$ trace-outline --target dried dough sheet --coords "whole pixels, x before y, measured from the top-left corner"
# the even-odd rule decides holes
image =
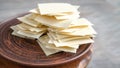
[[[90,26],[86,27],[73,28],[61,29],[62,30],[58,29],[48,28],[49,31],[55,32],[61,34],[68,35],[77,36],[81,36],[92,35],[96,34],[96,31]]]
[[[38,15],[40,16],[37,16],[34,20],[42,24],[50,27],[61,28],[67,28],[70,24],[71,20],[56,20],[54,17],[50,16],[44,16]]]
[[[39,45],[42,49],[46,56],[48,56],[54,54],[58,52],[60,52],[60,50],[53,49],[47,48],[45,47],[48,45],[42,44],[38,39],[37,41]]]
[[[42,25],[40,23],[28,18],[25,16],[17,18],[17,19],[23,23],[30,25],[34,27],[39,27],[37,26]]]
[[[45,27],[33,27],[24,23],[19,23],[21,24],[17,24],[16,26],[24,30],[35,31],[36,32],[47,31],[47,28]]]
[[[57,47],[53,44],[48,43],[49,39],[50,38],[46,35],[42,36],[42,37],[38,39],[41,43],[45,45],[45,47],[51,49],[55,49],[61,51],[69,52],[76,53],[77,48],[65,47],[67,46],[63,47]],[[44,40],[44,41],[43,42],[43,40]]]
[[[66,12],[75,12],[77,10],[75,9],[79,7],[75,7],[70,4],[66,3],[44,3],[42,4],[38,4],[38,8],[41,15],[47,15],[52,14],[50,15],[54,14],[52,15],[61,13]]]

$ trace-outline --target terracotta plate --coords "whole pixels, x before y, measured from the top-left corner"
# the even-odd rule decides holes
[[[53,55],[47,57],[43,52],[35,40],[32,40],[20,38],[15,36],[11,35],[12,31],[10,28],[10,26],[15,25],[19,23],[20,23],[16,18],[15,16],[15,18],[2,22],[2,24],[0,26],[0,55],[6,58],[7,59],[12,61],[15,62],[25,65],[34,66],[45,66],[56,65],[66,63],[74,60],[85,54],[90,48],[91,46],[90,44],[82,45],[81,45],[76,54],[68,53],[64,52],[60,52]],[[16,17],[20,16],[22,16],[25,14],[21,14]]]

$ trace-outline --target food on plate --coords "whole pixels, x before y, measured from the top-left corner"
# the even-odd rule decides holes
[[[44,52],[46,56],[48,56],[57,53],[61,51],[73,53],[76,53],[78,48],[82,45],[85,44],[92,43],[95,41],[91,38],[95,37],[96,31],[92,28],[93,24],[85,18],[80,17],[80,12],[78,10],[79,6],[75,5],[73,5],[66,3],[40,3],[42,4],[38,4],[37,8],[35,8],[29,11],[29,14],[25,15],[21,17],[17,18],[21,23],[13,26],[11,26],[12,31],[13,29],[12,35],[14,35],[22,38],[35,39],[40,46]]]

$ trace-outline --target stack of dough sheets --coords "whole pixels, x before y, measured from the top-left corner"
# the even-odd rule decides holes
[[[29,15],[26,15],[22,17],[16,18],[22,23],[9,27],[13,30],[12,35],[18,36],[24,38],[33,39],[37,39],[42,35],[47,32],[47,27],[43,25],[38,22],[35,21],[34,18],[36,15],[32,14],[27,14]]]
[[[13,30],[12,34],[19,37],[31,39],[37,39],[37,41],[40,46],[46,55],[49,56],[49,55],[57,53],[61,51],[67,52],[76,53],[79,46],[83,44],[91,43],[95,42],[91,38],[95,37],[96,32],[95,31],[92,27],[93,25],[91,22],[84,18],[81,18],[80,16],[80,12],[78,10],[79,6],[75,5],[73,5],[66,3],[41,3],[43,4],[38,4],[38,7],[29,11],[30,13],[22,17],[16,18],[22,23],[12,26],[11,25],[11,29],[13,29]]]

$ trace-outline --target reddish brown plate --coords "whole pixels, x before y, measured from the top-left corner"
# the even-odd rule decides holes
[[[48,66],[62,64],[72,61],[79,58],[85,54],[85,53],[89,51],[92,45],[91,44],[81,45],[79,49],[78,49],[76,54],[71,53],[61,52],[55,54],[47,57],[43,52],[35,40],[32,40],[20,38],[15,36],[11,35],[12,31],[10,28],[10,26],[15,25],[19,23],[20,23],[16,18],[15,16],[14,18],[3,22],[2,23],[0,26],[0,55],[7,59],[20,64],[31,66]],[[17,16],[17,17],[25,15],[26,14],[21,14]]]

